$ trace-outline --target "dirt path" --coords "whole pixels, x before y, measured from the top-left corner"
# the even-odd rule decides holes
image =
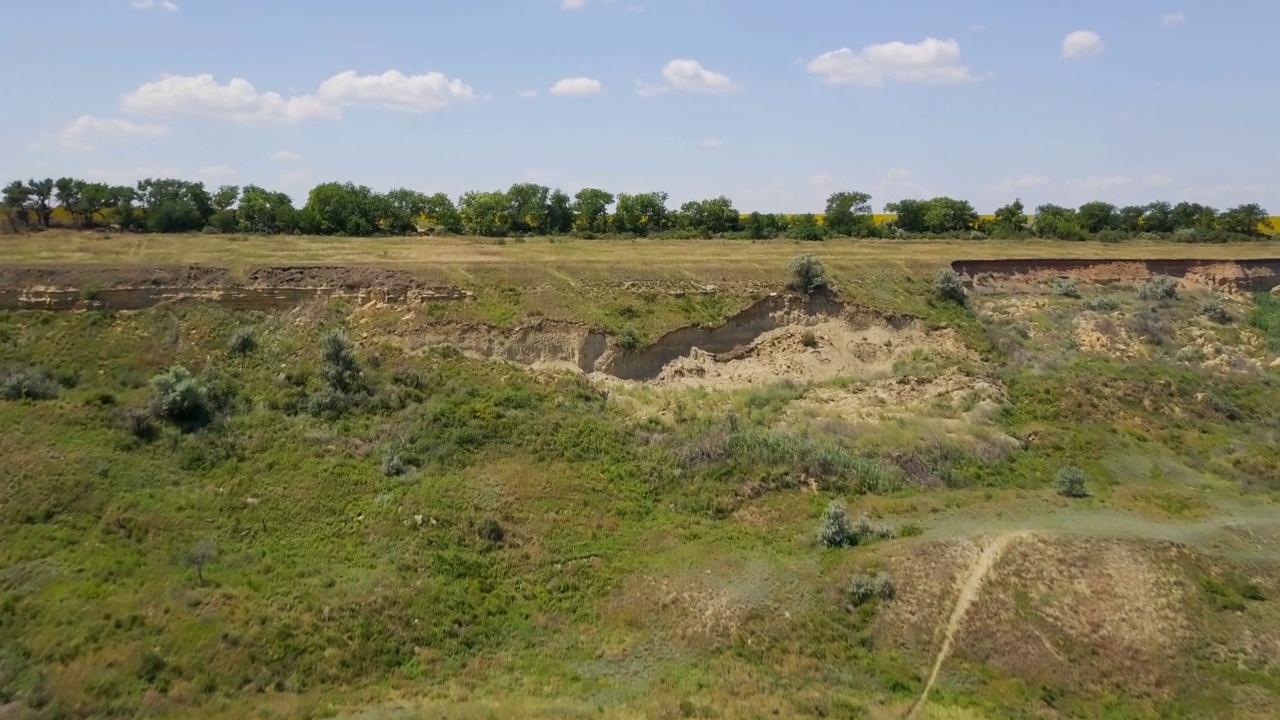
[[[1016,532],[999,535],[983,552],[974,565],[960,589],[954,609],[946,626],[942,645],[937,656],[930,675],[920,696],[904,716],[909,720],[914,718],[927,699],[937,679],[943,664],[952,651],[955,637],[971,605],[977,598],[984,581],[1006,548],[1015,540],[1026,537],[1026,533]]]

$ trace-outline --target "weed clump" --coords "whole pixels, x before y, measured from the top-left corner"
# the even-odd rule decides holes
[[[1205,302],[1201,308],[1201,313],[1211,321],[1220,324],[1227,324],[1232,321],[1232,317],[1230,313],[1227,309],[1221,297],[1215,296]]]
[[[257,347],[257,341],[254,332],[249,328],[239,328],[232,332],[228,340],[228,348],[231,353],[235,355],[247,355],[252,353]]]
[[[1113,312],[1120,309],[1120,304],[1118,300],[1110,297],[1099,297],[1088,301],[1085,304],[1086,309],[1097,312]]]
[[[644,345],[643,340],[639,333],[633,328],[629,326],[623,328],[618,334],[616,338],[617,345],[625,350],[632,351],[638,350]]]
[[[25,400],[31,400],[35,401],[56,399],[60,393],[59,384],[50,378],[47,374],[30,370],[7,370],[0,372],[0,400],[14,401]]]
[[[874,576],[864,573],[855,574],[851,580],[848,590],[848,594],[851,602],[856,608],[877,599],[887,601],[893,600],[896,595],[896,587],[888,574],[881,572]]]
[[[886,524],[872,521],[870,517],[864,514],[860,517],[853,527],[853,532],[857,543],[867,543],[878,540],[889,540],[894,538],[896,533],[892,527]]]
[[[933,281],[933,289],[936,296],[943,301],[953,302],[962,305],[966,303],[966,294],[960,276],[951,269],[944,268],[938,272]]]
[[[1177,299],[1177,281],[1166,275],[1157,275],[1138,287],[1137,292],[1139,299],[1150,301],[1165,301]]]
[[[207,421],[210,415],[210,404],[205,390],[188,370],[180,366],[175,366],[168,371],[153,378],[151,382],[155,395],[153,402],[153,411],[156,416],[175,424],[189,426],[199,425]]]
[[[333,390],[344,393],[352,392],[358,387],[361,376],[361,370],[352,342],[340,331],[332,330],[325,333],[321,340],[322,352],[322,377]]]
[[[802,334],[801,343],[804,347],[812,349],[818,347],[819,343],[816,334],[811,330],[807,330]]]
[[[804,254],[793,258],[789,263],[788,268],[794,278],[788,287],[794,291],[806,294],[810,294],[831,289],[831,285],[824,266],[817,256],[810,254]]]
[[[837,500],[833,500],[824,511],[819,529],[819,541],[828,548],[838,548],[851,547],[857,543],[857,538],[850,525],[845,504]]]
[[[1075,499],[1087,498],[1089,494],[1085,486],[1085,474],[1079,467],[1069,466],[1061,469],[1058,473],[1056,479],[1056,489],[1058,494],[1063,497]]]
[[[494,518],[487,518],[480,525],[478,532],[480,538],[491,545],[495,546],[500,545],[504,542],[506,534],[504,529]]]
[[[1079,299],[1081,295],[1077,281],[1073,278],[1055,278],[1049,284],[1054,295],[1068,298]]]

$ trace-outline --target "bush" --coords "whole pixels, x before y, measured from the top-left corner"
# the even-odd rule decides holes
[[[238,355],[246,355],[252,353],[257,347],[256,337],[251,328],[239,328],[231,333],[228,342],[228,346],[231,353]]]
[[[1227,324],[1231,322],[1232,318],[1221,297],[1215,296],[1205,302],[1202,306],[1201,310],[1202,314],[1212,321],[1221,324]]]
[[[857,544],[857,538],[850,526],[845,505],[837,500],[833,500],[824,511],[819,529],[819,540],[825,546],[831,548],[839,548],[850,547]]]
[[[348,393],[356,389],[360,383],[361,369],[353,345],[349,339],[339,331],[331,330],[324,334],[321,341],[322,351],[322,376],[332,389],[342,393]]]
[[[325,389],[312,396],[307,404],[307,413],[314,417],[332,420],[338,419],[349,411],[355,404],[351,396],[341,391],[333,389]]]
[[[939,299],[964,305],[966,302],[966,294],[960,276],[949,268],[944,268],[938,272],[934,279],[933,285],[934,293]]]
[[[492,545],[499,545],[505,541],[505,531],[501,525],[494,519],[488,518],[481,523],[478,533],[481,539]]]
[[[1088,497],[1088,493],[1084,483],[1085,479],[1084,473],[1079,467],[1070,466],[1061,469],[1058,473],[1056,479],[1056,489],[1058,494],[1064,497],[1077,499]]]
[[[1134,332],[1148,342],[1155,345],[1164,345],[1171,340],[1174,331],[1171,325],[1163,320],[1152,308],[1144,308],[1135,313],[1131,320],[1130,326]]]
[[[797,292],[808,294],[830,289],[831,287],[825,268],[820,259],[811,254],[804,254],[791,259],[788,266],[793,278],[789,288]]]
[[[0,400],[14,401],[23,400],[31,400],[35,401],[56,399],[60,393],[59,385],[46,374],[30,370],[8,370],[0,372]]]
[[[631,351],[639,350],[644,344],[643,339],[638,332],[632,327],[628,326],[623,328],[618,334],[616,338],[616,342],[618,346],[626,350]]]
[[[861,516],[853,527],[853,533],[856,540],[855,544],[863,544],[878,540],[889,540],[895,538],[895,531],[890,525],[874,522],[865,514]]]
[[[1167,275],[1157,275],[1138,287],[1137,292],[1139,299],[1151,301],[1174,300],[1177,296],[1177,281]]]
[[[1053,294],[1058,296],[1077,299],[1081,297],[1079,289],[1078,282],[1073,278],[1055,278],[1049,283]]]
[[[1099,297],[1085,303],[1085,307],[1090,310],[1100,312],[1113,312],[1120,309],[1120,303],[1116,299],[1109,297]]]
[[[408,468],[398,452],[391,451],[385,451],[382,456],[381,461],[381,470],[385,477],[399,477],[405,474]]]
[[[209,414],[209,405],[205,391],[190,372],[181,366],[177,366],[164,373],[153,378],[151,383],[155,392],[154,407],[156,416],[180,425],[196,425],[207,421]]]
[[[881,572],[874,576],[863,573],[854,574],[847,591],[853,606],[860,606],[877,599],[888,601],[892,600],[896,595],[896,588],[888,574]]]
[[[145,409],[132,409],[125,412],[124,421],[125,429],[134,437],[144,442],[151,442],[159,436],[159,430],[155,423],[153,413]]]
[[[807,348],[816,348],[819,344],[816,334],[811,330],[807,330],[802,334],[801,341],[802,345]]]

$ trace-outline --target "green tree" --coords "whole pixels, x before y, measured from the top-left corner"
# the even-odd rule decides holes
[[[1084,233],[1075,210],[1051,204],[1046,204],[1037,208],[1034,229],[1037,236],[1045,238],[1064,240],[1084,240]]]
[[[253,185],[244,187],[236,215],[239,229],[244,232],[267,234],[279,234],[295,232],[297,224],[297,213],[289,196],[283,193],[268,191]]]
[[[667,193],[660,191],[633,195],[621,194],[617,197],[617,206],[614,218],[615,227],[619,232],[646,235],[651,232],[660,232],[666,229],[668,212],[666,207]]]
[[[975,227],[979,217],[972,205],[967,201],[958,200],[947,197],[939,197],[927,201],[924,221],[929,232],[938,233],[957,232],[971,230]]]
[[[1162,201],[1157,201],[1146,206],[1143,224],[1144,230],[1157,233],[1170,233],[1178,229],[1173,213],[1173,209],[1170,203]]]
[[[832,194],[827,201],[825,213],[826,227],[832,233],[848,236],[862,236],[874,234],[874,220],[870,203],[871,195],[860,192],[845,191]]]
[[[787,234],[790,238],[803,241],[821,241],[826,239],[828,229],[818,224],[816,217],[812,214],[804,214],[793,217]]]
[[[1116,216],[1116,227],[1120,230],[1131,233],[1136,233],[1141,232],[1144,228],[1144,221],[1147,211],[1145,207],[1139,206],[1127,206],[1118,210]]]
[[[27,186],[33,205],[33,210],[41,228],[48,228],[51,224],[53,209],[53,200],[55,189],[55,181],[47,178],[39,181],[33,179],[29,180]]]
[[[592,188],[587,188],[576,193],[572,207],[575,214],[575,229],[579,230],[599,233],[607,231],[609,207],[615,203],[615,196],[603,190]]]
[[[373,235],[379,230],[380,213],[380,197],[366,186],[357,186],[352,183],[339,183],[333,182],[319,185],[312,189],[301,214],[301,222],[304,232],[321,235],[344,235],[356,237]]]
[[[463,233],[463,223],[457,208],[451,199],[442,191],[426,198],[423,214],[428,222],[432,224],[439,230],[450,233]]]
[[[510,233],[512,224],[511,215],[512,206],[506,192],[469,192],[463,195],[459,202],[459,211],[465,232],[470,234],[488,237],[501,237]]]
[[[567,234],[573,229],[574,217],[571,198],[561,190],[557,189],[549,195],[547,206],[547,223],[549,232],[555,234]]]
[[[1175,231],[1183,229],[1212,230],[1217,226],[1218,212],[1212,207],[1196,203],[1181,202],[1172,209],[1172,218]]]
[[[510,206],[511,230],[516,233],[525,234],[544,234],[548,232],[549,203],[550,189],[544,186],[531,183],[519,183],[511,186],[507,192],[507,196]]]
[[[71,216],[73,225],[80,225],[76,210],[80,206],[83,182],[73,178],[64,177],[55,181],[54,185],[57,205],[63,209],[67,214]]]
[[[1112,230],[1119,229],[1119,218],[1116,206],[1107,202],[1096,201],[1087,203],[1079,207],[1076,213],[1080,226],[1086,233],[1093,234],[1101,233],[1105,230]]]
[[[679,214],[682,223],[686,228],[700,231],[708,236],[737,230],[741,222],[741,216],[727,197],[722,196],[712,199],[685,203],[681,208]]]
[[[1263,235],[1262,228],[1270,225],[1270,218],[1268,212],[1259,205],[1255,203],[1232,208],[1221,213],[1218,219],[1218,226],[1224,231],[1253,236]]]
[[[20,181],[13,181],[3,189],[2,201],[5,209],[8,222],[13,230],[26,229],[30,224],[30,218],[33,205],[33,199],[31,190],[29,186]]]
[[[1015,201],[996,210],[994,217],[993,230],[998,236],[1011,237],[1026,232],[1028,225],[1024,203],[1019,199],[1015,199]]]
[[[382,211],[379,226],[389,233],[398,234],[416,233],[418,226],[418,220],[427,214],[428,198],[424,193],[406,188],[398,188],[390,191],[383,196],[384,201],[381,205]]]
[[[223,185],[212,196],[211,202],[213,209],[217,212],[225,212],[231,210],[239,198],[240,194],[240,187],[232,185]]]
[[[905,232],[914,233],[922,233],[927,231],[928,226],[927,215],[930,207],[927,200],[904,199],[894,203],[887,204],[885,208],[886,212],[895,214],[894,226]]]

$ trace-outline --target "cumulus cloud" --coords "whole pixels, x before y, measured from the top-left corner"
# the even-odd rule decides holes
[[[296,152],[281,150],[272,154],[270,160],[277,162],[297,162],[302,160],[303,156]]]
[[[711,94],[719,94],[736,92],[738,85],[725,75],[705,69],[699,62],[689,59],[676,59],[668,63],[663,70],[663,75],[670,87],[677,91],[696,92]]]
[[[905,83],[936,85],[949,85],[977,82],[983,79],[963,63],[961,49],[958,41],[927,38],[920,43],[910,44],[897,41],[888,43],[871,45],[857,51],[845,48],[823,54],[808,63],[807,68],[811,73],[818,75],[828,84],[850,84],[881,88],[889,80]]]
[[[525,99],[532,99],[537,98],[539,94],[538,90],[534,89],[529,89],[518,92],[518,96]]]
[[[579,10],[586,6],[586,0],[561,0],[560,7],[565,10]]]
[[[438,72],[409,76],[392,69],[380,75],[359,76],[353,71],[341,73],[324,81],[316,93],[286,98],[275,92],[260,92],[247,80],[236,78],[222,86],[209,74],[194,76],[167,76],[144,85],[121,98],[123,110],[132,114],[151,116],[184,116],[209,117],[246,125],[279,123],[286,124],[315,120],[340,120],[344,108],[372,107],[403,112],[425,112],[476,99],[473,90],[460,80],[450,79]]]
[[[1180,25],[1186,22],[1186,17],[1184,13],[1180,12],[1167,14],[1162,16],[1160,24],[1165,27],[1172,27]]]
[[[647,83],[640,79],[636,79],[636,91],[639,96],[647,98],[657,96],[669,92],[670,88],[665,85],[655,85]]]
[[[57,132],[44,134],[34,147],[43,148],[55,144],[71,149],[91,149],[99,140],[115,143],[168,137],[172,131],[168,126],[157,124],[138,124],[126,120],[113,118],[100,118],[86,115],[73,120]]]
[[[701,143],[701,146],[705,148],[719,148],[724,146],[724,140],[713,137],[704,139]]]
[[[833,186],[835,182],[834,176],[827,172],[819,172],[811,177],[809,183],[816,188],[827,188]]]
[[[1090,31],[1076,31],[1067,35],[1063,40],[1061,58],[1071,60],[1092,58],[1105,53],[1105,44],[1097,33]]]
[[[576,77],[563,79],[554,84],[550,90],[551,94],[561,96],[583,97],[600,95],[604,88],[600,81],[586,77]]]
[[[152,11],[173,12],[177,12],[180,8],[169,0],[131,0],[130,4],[133,9],[146,12]]]

